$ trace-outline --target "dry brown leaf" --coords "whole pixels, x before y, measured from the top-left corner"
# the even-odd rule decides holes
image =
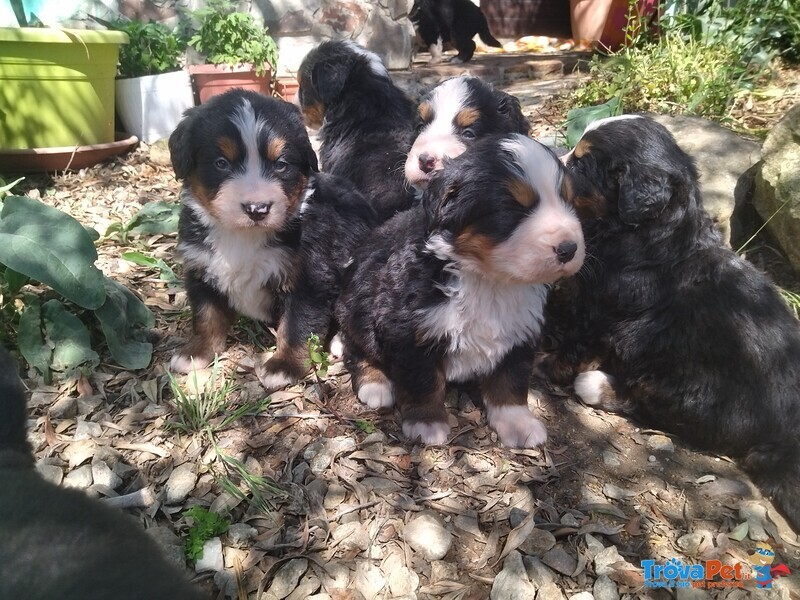
[[[503,550],[498,558],[492,565],[493,568],[506,557],[510,553],[518,548],[528,538],[535,527],[534,514],[530,512],[518,526],[509,532]]]
[[[485,567],[494,555],[495,555],[500,536],[500,529],[496,519],[495,521],[492,530],[488,537],[481,554],[475,565],[475,570],[479,570]]]

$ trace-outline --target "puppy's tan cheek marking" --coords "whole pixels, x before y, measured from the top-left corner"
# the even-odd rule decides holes
[[[286,140],[280,137],[275,137],[268,142],[266,155],[268,160],[272,162],[276,161],[281,155],[286,144]]]
[[[226,137],[220,137],[217,144],[224,157],[230,162],[235,162],[239,157],[239,149],[237,143],[233,139]]]
[[[457,236],[454,241],[453,246],[457,254],[467,257],[473,258],[482,266],[487,267],[490,256],[497,246],[494,242],[484,235],[477,233],[471,228],[468,228]]]
[[[196,174],[191,174],[188,179],[189,188],[192,194],[206,211],[213,216],[217,216],[215,210],[214,201],[214,194],[206,187],[202,183]]]
[[[325,111],[323,105],[318,102],[304,106],[302,110],[306,124],[312,127],[318,127],[323,123]]]
[[[434,115],[434,111],[432,106],[429,102],[425,102],[419,105],[418,111],[419,115],[423,122],[428,123],[433,120]]]
[[[574,158],[581,158],[590,152],[591,148],[591,143],[585,139],[581,139],[575,147],[573,151]]]
[[[472,108],[465,108],[458,112],[455,118],[455,122],[458,127],[464,128],[468,127],[473,124],[477,121],[479,117],[479,113],[476,109]]]
[[[585,219],[602,218],[608,215],[608,204],[606,199],[596,191],[591,195],[585,196],[575,196],[571,198],[570,203],[574,208],[579,219]]]
[[[562,180],[560,192],[561,198],[569,204],[571,204],[573,200],[574,194],[574,188],[571,179],[569,175],[565,173],[562,178]]]
[[[536,205],[539,199],[535,190],[527,183],[519,179],[511,179],[506,183],[506,187],[514,199],[522,206],[526,208],[530,208]]]
[[[287,214],[291,215],[296,211],[307,188],[307,178],[303,176],[300,176],[296,184],[289,193],[286,198],[287,204]]]

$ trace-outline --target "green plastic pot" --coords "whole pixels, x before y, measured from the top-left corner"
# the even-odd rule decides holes
[[[42,148],[102,144],[114,141],[114,94],[119,45],[129,42],[126,33],[111,31],[22,28],[0,28],[0,149]]]

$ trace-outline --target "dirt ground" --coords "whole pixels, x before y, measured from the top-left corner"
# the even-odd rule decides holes
[[[99,498],[134,496],[132,513],[162,545],[169,559],[187,569],[211,597],[351,599],[394,598],[444,599],[523,598],[659,598],[800,598],[800,578],[795,575],[778,580],[772,590],[756,590],[752,579],[744,587],[715,590],[652,590],[644,587],[642,560],[697,562],[714,559],[748,567],[757,542],[768,542],[793,574],[800,574],[800,540],[729,459],[693,451],[679,440],[577,403],[569,390],[532,379],[529,401],[547,425],[550,438],[541,450],[501,449],[468,391],[451,390],[448,399],[454,435],[446,446],[427,448],[405,442],[392,413],[371,411],[354,400],[347,375],[335,359],[327,378],[318,385],[313,379],[273,395],[269,406],[258,415],[245,416],[217,434],[217,447],[242,463],[250,474],[272,479],[283,492],[269,496],[273,509],[267,513],[224,489],[214,475],[227,471],[205,436],[168,429],[174,410],[167,368],[171,353],[188,334],[189,314],[181,285],[161,281],[156,271],[121,260],[122,251],[138,249],[175,265],[175,235],[159,235],[148,238],[102,238],[98,243],[101,270],[132,288],[156,314],[155,353],[150,369],[130,373],[105,362],[87,379],[50,388],[29,371],[31,434],[40,470],[49,478],[83,487]],[[29,177],[19,189],[64,210],[101,233],[115,222],[125,223],[148,201],[178,199],[179,184],[174,180],[164,145],[142,146],[129,155],[83,171],[51,177]],[[190,524],[182,511],[196,503],[228,514],[234,527],[220,538],[225,570],[197,574],[185,563],[180,546]],[[240,321],[221,363],[239,387],[227,399],[231,408],[264,396],[252,369],[260,351],[272,344],[269,334],[255,323]],[[547,104],[530,111],[536,135],[551,135],[558,110]],[[72,473],[105,462],[120,480],[80,479]],[[241,491],[250,492],[245,481],[233,476]]]

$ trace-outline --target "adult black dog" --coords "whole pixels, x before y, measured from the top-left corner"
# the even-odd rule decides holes
[[[24,392],[12,360],[4,348],[0,347],[0,598],[34,600],[142,600],[200,600],[203,596],[191,587],[182,574],[167,564],[154,541],[127,516],[90,498],[80,491],[61,488],[45,481],[34,469],[34,461],[25,433],[26,413]]]
[[[769,279],[725,246],[702,205],[695,166],[664,127],[645,117],[625,116],[592,124],[572,152],[564,157],[582,214],[594,209],[595,217],[583,221],[589,259],[576,279],[578,290],[573,299],[577,321],[551,367],[552,376],[566,382],[578,371],[574,389],[584,402],[632,416],[646,425],[675,433],[698,447],[734,457],[763,492],[771,496],[798,532],[800,528],[800,326]]]
[[[409,17],[423,41],[428,47],[431,54],[430,64],[440,63],[444,44],[452,42],[458,51],[458,55],[451,59],[451,63],[465,63],[472,59],[476,46],[472,38],[477,34],[486,45],[500,48],[502,44],[490,34],[485,16],[479,7],[470,0],[415,0]]]
[[[404,163],[412,141],[415,115],[413,103],[390,79],[386,68],[378,56],[350,40],[325,41],[308,53],[300,66],[298,100],[307,126],[319,129],[321,170],[348,179],[368,198],[383,220],[413,205],[413,193],[405,181]]]

